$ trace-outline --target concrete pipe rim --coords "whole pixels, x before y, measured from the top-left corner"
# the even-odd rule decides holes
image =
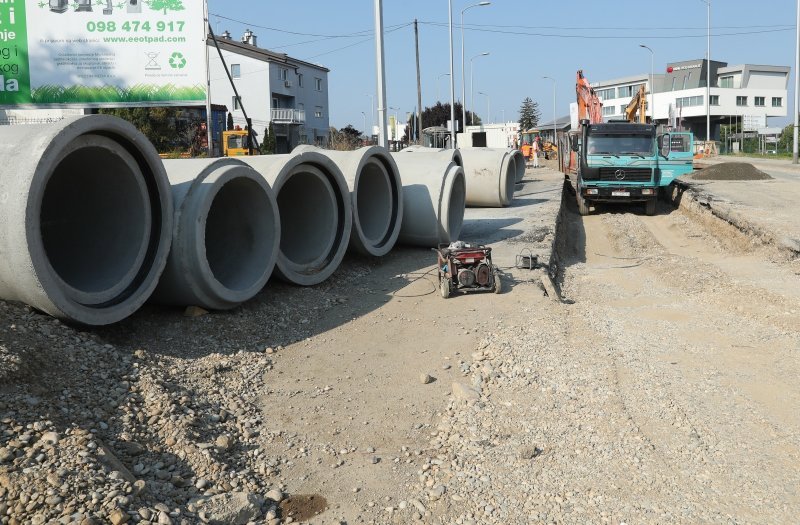
[[[204,283],[209,289],[217,308],[231,308],[255,296],[266,284],[276,264],[280,238],[280,220],[274,193],[265,179],[255,170],[244,164],[234,164],[221,167],[200,183],[207,186],[196,213],[184,219],[198,221],[198,227],[194,228],[194,252],[201,270],[211,277]],[[241,241],[222,231],[227,226],[236,233],[249,233],[255,249],[248,253]],[[233,217],[230,211],[237,212]]]
[[[513,200],[516,184],[516,160],[512,154],[505,154],[501,162],[499,188],[500,201],[503,206],[509,206]]]
[[[88,325],[106,325],[122,320],[137,310],[150,296],[166,263],[172,235],[173,207],[166,173],[154,147],[133,125],[119,118],[102,115],[94,115],[66,119],[46,129],[45,140],[49,140],[35,168],[27,203],[25,231],[33,269],[48,302],[36,306],[57,317]],[[132,157],[144,182],[150,209],[149,229],[145,231],[146,247],[144,256],[130,283],[116,295],[105,301],[90,305],[76,300],[61,286],[62,278],[51,265],[41,233],[42,222],[41,213],[47,183],[54,171],[60,167],[61,153],[74,142],[93,136],[100,136],[117,143],[120,149]],[[102,165],[95,168],[103,171]]]

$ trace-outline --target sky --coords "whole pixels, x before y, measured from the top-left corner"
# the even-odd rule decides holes
[[[492,0],[491,5],[469,8],[464,13],[466,102],[485,122],[516,121],[523,98],[530,97],[539,104],[542,122],[553,118],[553,81],[541,78],[546,75],[555,79],[556,113],[558,117],[569,115],[569,103],[575,101],[575,74],[581,68],[590,83],[650,72],[651,54],[639,44],[652,48],[655,74],[664,73],[668,62],[705,58],[707,11],[705,0],[565,0],[550,2],[527,0]],[[328,67],[330,125],[340,128],[350,124],[361,130],[372,125],[377,96],[374,0],[302,0],[293,3],[273,0],[208,0],[211,23],[217,33],[227,30],[237,39],[248,28],[256,32],[259,46]],[[423,107],[434,105],[438,99],[449,103],[450,56],[447,0],[383,0],[387,104],[389,115],[397,114],[401,119],[417,106],[415,50],[413,21],[418,19]],[[797,0],[711,0],[711,59],[734,65],[742,63],[792,66],[789,90],[789,116],[793,105]],[[452,0],[454,61],[456,100],[461,100],[461,12],[480,0]],[[783,126],[793,119],[770,119],[770,126]],[[470,94],[470,76],[475,92]]]

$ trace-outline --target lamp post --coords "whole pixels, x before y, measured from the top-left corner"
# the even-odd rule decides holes
[[[471,100],[470,104],[471,108],[474,108],[474,86],[473,82],[474,78],[474,71],[472,62],[476,58],[483,56],[487,56],[491,53],[487,52],[484,52],[474,56],[470,60],[470,98]],[[464,110],[464,125],[466,128],[466,110]]]
[[[650,52],[651,56],[650,80],[651,102],[651,122],[655,124],[655,117],[654,94],[654,78],[653,69],[654,53],[652,49],[646,45],[640,44],[639,47],[647,49]]]
[[[488,1],[484,1],[471,5],[465,8],[461,12],[461,51],[462,93],[462,120],[466,128],[466,114],[465,103],[466,99],[465,80],[465,59],[464,28],[464,13],[471,8],[482,6],[487,6],[492,3]]]
[[[440,102],[441,99],[440,94],[439,85],[439,81],[442,77],[446,76],[450,76],[450,73],[442,73],[444,74],[440,74],[437,78],[436,84],[437,92],[437,102]]]
[[[794,113],[793,146],[793,164],[798,164],[798,126],[800,118],[800,113],[797,111],[800,104],[800,70],[797,68],[800,68],[800,0],[798,0],[797,5],[796,33],[795,82],[794,105],[793,109]]]
[[[363,117],[364,125],[364,131],[363,133],[365,137],[367,137],[367,133],[366,114],[364,111],[361,111]]]
[[[557,137],[556,114],[556,82],[554,78],[548,76],[544,76],[541,78],[551,80],[553,83],[553,130],[554,136],[552,141],[552,145],[555,146],[557,141]]]
[[[453,77],[454,69],[453,36],[452,5],[452,0],[448,0],[449,35],[449,47],[450,69],[450,115],[451,119],[450,140],[450,149],[456,149],[456,134],[455,129],[456,125],[455,116],[455,89]]]
[[[490,98],[488,94],[484,92],[477,92],[481,95],[482,95],[486,96],[487,100],[487,124],[489,124],[491,119],[490,116],[491,115],[490,110]]]
[[[711,0],[699,0],[707,5],[707,47],[706,66],[707,72],[706,85],[706,125],[706,140],[707,142],[711,140],[710,131],[710,18]]]
[[[370,97],[371,103],[370,110],[371,108],[371,113],[370,124],[372,128],[374,128],[374,95],[368,94],[364,94],[364,96],[366,96]],[[370,136],[371,138],[372,134],[373,129],[371,129],[370,130]]]

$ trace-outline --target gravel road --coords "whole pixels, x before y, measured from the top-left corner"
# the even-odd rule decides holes
[[[43,523],[312,523],[316,524],[719,523],[789,523],[800,513],[800,438],[799,427],[800,273],[798,261],[757,242],[700,208],[663,206],[655,217],[644,216],[638,208],[612,208],[581,218],[568,197],[558,227],[561,175],[543,168],[529,171],[515,206],[504,210],[468,210],[464,239],[491,241],[497,261],[504,269],[505,294],[461,294],[445,301],[436,292],[430,251],[399,248],[383,260],[349,259],[330,281],[310,289],[271,282],[255,300],[231,312],[188,317],[181,311],[151,306],[117,326],[89,331],[65,325],[18,304],[0,303],[0,524]],[[545,297],[540,271],[512,268],[517,253],[528,247],[546,267],[556,240],[563,302]]]

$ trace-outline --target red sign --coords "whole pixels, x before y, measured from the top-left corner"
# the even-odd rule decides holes
[[[667,73],[672,73],[673,71],[673,67],[668,67],[667,69]]]

